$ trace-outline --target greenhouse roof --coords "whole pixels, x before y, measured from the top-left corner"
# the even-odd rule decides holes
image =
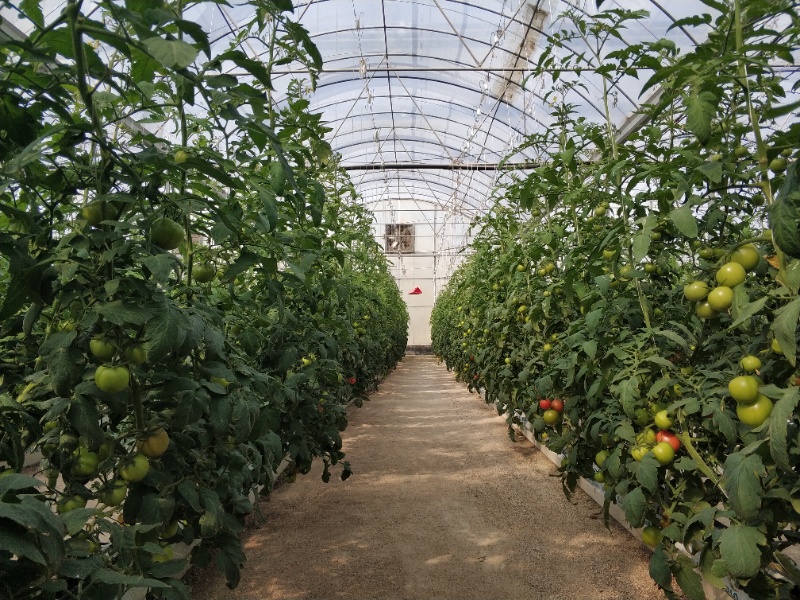
[[[517,149],[527,135],[552,123],[552,107],[567,102],[575,105],[577,114],[597,122],[605,119],[604,96],[609,99],[608,111],[619,131],[625,132],[642,125],[636,109],[648,98],[639,96],[647,73],[635,73],[616,79],[605,95],[603,78],[592,70],[563,68],[557,60],[590,52],[592,48],[566,44],[547,74],[531,74],[540,59],[543,42],[571,24],[558,16],[565,11],[597,12],[595,0],[296,0],[293,17],[309,31],[322,56],[324,68],[314,89],[309,86],[310,110],[320,112],[330,129],[328,138],[367,206],[391,198],[414,198],[469,217],[486,210],[493,188],[504,181],[501,174],[531,166],[538,159],[531,150]],[[647,11],[647,17],[629,23],[622,40],[612,40],[606,51],[629,44],[666,38],[682,50],[694,46],[704,29],[673,27],[675,21],[696,13],[699,1],[672,3],[668,9],[657,0],[605,0],[602,10],[621,8]],[[213,51],[222,51],[239,29],[252,19],[253,8],[250,2],[234,1],[195,8],[187,17],[201,25],[210,35]],[[308,77],[302,64],[278,66],[271,77],[280,103],[292,79]],[[251,58],[264,58],[267,46],[251,36],[242,44]],[[17,20],[13,10],[4,7],[5,28],[25,30],[28,24]],[[41,4],[46,20],[59,12],[64,0],[43,0]],[[557,69],[560,82],[580,77],[581,85],[559,92],[553,74]]]

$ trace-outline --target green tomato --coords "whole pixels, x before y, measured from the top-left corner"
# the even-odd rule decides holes
[[[83,206],[81,213],[83,217],[90,225],[95,227],[104,221],[112,218],[114,215],[113,207],[105,201],[96,201]]]
[[[147,361],[147,354],[146,350],[143,346],[139,345],[134,345],[126,348],[125,353],[126,360],[130,363],[136,365],[140,365]]]
[[[525,265],[521,264],[518,264],[516,268],[517,272],[524,272],[526,269]]]
[[[661,410],[656,414],[654,418],[655,424],[660,430],[666,430],[671,428],[673,424],[673,420],[668,414],[667,410]]]
[[[603,255],[604,259],[608,260],[612,260],[617,252],[613,249],[608,248],[603,250]]]
[[[603,473],[601,472],[595,472],[593,477],[596,482],[600,483],[604,483],[605,481],[605,477]]]
[[[149,472],[150,466],[148,458],[143,454],[138,453],[123,463],[119,470],[120,477],[127,482],[137,482],[142,480],[147,474]]]
[[[674,459],[675,451],[672,445],[665,441],[657,443],[651,450],[656,459],[662,466],[670,464]]]
[[[748,272],[754,270],[760,262],[760,255],[758,250],[754,244],[750,243],[739,247],[734,250],[731,255],[731,261],[740,264]]]
[[[99,461],[99,457],[96,453],[89,451],[85,446],[81,446],[73,452],[75,459],[72,468],[72,474],[78,477],[88,477],[93,476],[97,473],[97,469]]]
[[[150,231],[150,236],[151,242],[165,250],[172,250],[178,248],[185,238],[185,233],[183,227],[175,221],[167,217],[163,217],[156,220],[153,224]]]
[[[595,459],[595,464],[600,467],[604,464],[605,460],[612,454],[607,450],[601,450],[596,454]]]
[[[746,275],[744,267],[737,262],[727,262],[716,272],[716,280],[719,285],[732,288],[744,282]]]
[[[743,357],[740,361],[740,365],[743,370],[747,373],[752,373],[756,371],[761,368],[761,362],[759,358],[752,355],[748,355]]]
[[[772,172],[777,174],[782,173],[786,170],[787,166],[787,162],[785,158],[780,156],[772,160],[769,165],[769,168]]]
[[[762,425],[770,415],[773,409],[773,403],[766,395],[759,395],[758,399],[754,402],[747,404],[737,404],[737,416],[742,423],[751,427],[756,427]]]
[[[645,544],[651,548],[654,548],[660,544],[662,537],[662,532],[658,527],[654,526],[648,526],[642,529],[642,540]]]
[[[717,286],[708,295],[707,302],[714,311],[721,312],[730,308],[732,304],[734,296],[732,289],[726,286]]]
[[[705,299],[709,292],[709,287],[704,281],[696,281],[689,284],[684,287],[684,295],[689,301],[696,302]]]
[[[778,338],[773,338],[771,342],[771,347],[773,351],[777,354],[783,355],[783,351],[781,346],[777,339]]]
[[[729,382],[728,387],[731,396],[739,403],[748,403],[755,402],[759,397],[759,383],[756,377],[752,375],[742,375],[734,378]]]
[[[741,145],[734,149],[734,154],[736,158],[743,158],[749,155],[749,151],[747,147]]]
[[[98,500],[107,506],[115,507],[121,505],[125,498],[127,493],[128,486],[126,481],[118,479],[116,479],[111,482],[98,493]]]
[[[180,149],[180,150],[176,151],[174,155],[174,160],[176,164],[181,164],[187,161],[190,155],[184,150]]]
[[[649,452],[648,448],[640,446],[635,446],[631,451],[631,455],[633,459],[637,461],[641,461],[644,456]]]
[[[84,508],[86,505],[86,499],[81,496],[76,495],[64,496],[60,501],[57,502],[56,509],[59,514],[64,514],[80,508]]]
[[[207,283],[211,281],[216,274],[216,269],[213,264],[202,264],[194,267],[193,272],[193,276],[195,280],[199,283]]]
[[[560,413],[553,409],[548,409],[543,413],[542,417],[546,424],[552,426],[559,422],[560,417]]]
[[[90,342],[90,350],[93,356],[101,360],[110,360],[116,353],[116,349],[113,344],[99,337],[94,337]]]
[[[703,319],[712,319],[718,316],[718,313],[711,306],[708,302],[699,302],[695,308],[695,312],[697,316]]]
[[[101,365],[96,369],[94,377],[95,382],[98,388],[103,391],[109,393],[115,393],[120,392],[128,387],[130,379],[130,374],[128,369],[123,366],[105,366]]]

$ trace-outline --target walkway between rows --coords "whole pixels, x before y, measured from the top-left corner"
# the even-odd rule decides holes
[[[267,519],[245,535],[246,562],[239,587],[231,592],[220,576],[202,577],[194,585],[194,597],[211,600],[326,599],[439,599],[614,600],[662,597],[648,575],[649,552],[618,525],[606,530],[599,507],[579,490],[571,502],[564,497],[554,466],[525,440],[512,443],[504,420],[476,394],[470,394],[431,356],[407,356],[361,409],[352,408],[349,427],[344,434],[344,449],[355,473],[344,483],[335,475],[328,485],[320,481],[321,467],[276,490],[261,508]]]

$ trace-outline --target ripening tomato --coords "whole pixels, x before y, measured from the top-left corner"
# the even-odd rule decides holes
[[[667,430],[662,430],[657,433],[656,438],[656,442],[666,442],[670,444],[676,453],[680,449],[681,443],[676,434],[671,431]]]
[[[552,399],[550,408],[554,410],[559,413],[563,412],[564,406],[564,402],[560,399]]]

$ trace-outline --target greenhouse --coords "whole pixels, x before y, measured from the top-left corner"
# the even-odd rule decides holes
[[[800,2],[790,0],[79,0],[4,0],[0,7],[0,599],[425,598],[800,598],[800,370],[797,365],[800,269]]]

